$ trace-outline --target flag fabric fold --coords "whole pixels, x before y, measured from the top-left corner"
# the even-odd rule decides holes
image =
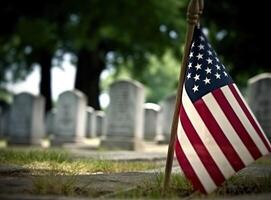
[[[271,152],[271,146],[264,133],[229,74],[225,67],[219,60],[216,53],[204,35],[200,27],[196,27],[195,29],[188,62],[179,111],[179,119],[177,137],[175,151],[177,159],[185,175],[191,182],[196,189],[204,193],[209,193],[215,190],[219,186],[228,178],[257,159]]]

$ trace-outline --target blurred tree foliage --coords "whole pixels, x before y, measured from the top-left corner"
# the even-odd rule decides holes
[[[52,0],[44,1],[31,1],[27,0],[23,1],[10,0],[8,1],[1,1],[0,6],[0,18],[1,22],[0,37],[0,81],[2,84],[8,81],[16,81],[25,78],[32,69],[35,63],[39,65],[41,73],[40,92],[46,99],[46,108],[47,112],[52,106],[51,87],[51,62],[56,50],[59,48],[60,39],[61,27],[67,14],[65,11],[63,1],[58,1],[56,2]]]
[[[133,78],[137,79],[146,84],[148,88],[149,100],[156,101],[169,89],[174,88],[178,78],[179,64],[173,64],[176,57],[180,64],[181,50],[184,37],[186,21],[185,17],[188,0],[169,0],[165,1],[149,0],[130,1],[126,0],[70,0],[24,1],[11,0],[0,2],[0,88],[2,83],[24,78],[32,69],[34,64],[38,64],[41,68],[41,78],[40,91],[46,98],[48,111],[51,106],[51,80],[50,70],[52,66],[52,60],[56,59],[60,60],[66,52],[74,54],[74,62],[77,67],[75,87],[88,95],[88,103],[96,109],[100,108],[98,97],[100,93],[100,73],[109,66],[113,68],[117,74],[123,70]],[[248,1],[220,0],[222,1],[206,0],[204,12],[202,19],[203,25],[208,28],[211,42],[226,65],[230,67],[231,73],[237,81],[244,83],[247,78],[263,71],[270,71],[268,56],[269,38],[269,32],[267,27],[262,25],[268,18],[268,8],[267,1],[258,3]]]
[[[66,42],[68,50],[75,51],[77,58],[77,69],[75,87],[85,93],[89,98],[89,104],[99,110],[99,105],[98,96],[100,93],[99,85],[101,72],[106,68],[108,54],[112,55],[110,59],[112,66],[116,67],[118,72],[124,66],[129,69],[130,73],[137,77],[143,76],[150,57],[154,55],[161,57],[168,48],[172,49],[176,55],[180,55],[180,45],[185,23],[185,12],[182,12],[182,8],[186,6],[184,1],[174,0],[163,1],[149,0],[140,0],[136,1],[118,0],[107,1],[99,0],[87,0],[83,1],[76,1],[73,6],[74,10],[71,16],[71,20],[67,27]]]
[[[56,55],[56,52],[70,52],[76,54],[76,61],[77,69],[75,87],[88,95],[88,103],[96,109],[100,108],[98,97],[100,90],[99,85],[101,72],[106,68],[106,57],[109,52],[114,52],[114,67],[125,66],[125,63],[132,63],[131,72],[139,77],[144,74],[144,69],[147,65],[150,56],[154,55],[161,57],[169,47],[176,55],[180,55],[180,49],[179,45],[183,38],[182,34],[184,29],[185,21],[185,13],[182,8],[186,6],[186,1],[176,0],[159,1],[153,0],[140,0],[136,1],[118,0],[104,1],[106,0],[66,0],[34,2],[32,1],[11,1],[1,3],[0,13],[0,17],[7,26],[0,34],[1,47],[8,46],[5,51],[0,50],[1,55],[1,81],[5,80],[5,72],[14,66],[13,75],[14,79],[23,78],[31,68],[34,63],[38,63],[41,67],[41,93],[46,96],[47,102],[51,97],[48,91],[42,92],[42,89],[50,89],[50,71],[52,58]],[[10,46],[15,39],[16,43],[14,46]],[[12,56],[11,60],[5,58]]]
[[[257,2],[241,0],[237,1],[233,0],[223,0],[219,1],[211,0],[206,0],[203,14],[201,18],[202,26],[208,30],[208,36],[213,46],[218,53],[223,62],[229,69],[232,76],[240,86],[246,86],[248,78],[263,72],[270,72],[269,51],[267,50],[270,45],[269,34],[270,36],[270,30],[266,27],[269,25],[263,25],[263,22],[267,22],[269,11],[268,1],[263,1]],[[135,73],[131,75],[147,85],[148,89],[148,96],[149,100],[157,101],[159,98],[163,97],[162,92],[165,87],[168,89],[172,88],[172,83],[174,86],[174,81],[177,81],[177,71],[175,75],[168,77],[170,74],[167,70],[172,71],[174,69],[169,66],[168,61],[163,64],[163,60],[159,59],[156,64],[149,65],[147,69],[144,69],[144,75],[139,75]],[[163,84],[156,81],[161,78],[165,80]],[[183,14],[186,9],[185,5],[181,10]],[[165,72],[159,67],[164,66]]]
[[[245,85],[248,78],[264,71],[271,71],[269,56],[270,39],[269,39],[271,31],[268,27],[269,12],[270,12],[268,1],[255,1],[238,0],[240,1],[232,0],[224,0],[220,1],[210,0],[206,0],[203,17],[203,24],[210,29],[210,36],[215,47],[219,55],[223,56],[224,62],[230,68],[232,76],[241,84]]]

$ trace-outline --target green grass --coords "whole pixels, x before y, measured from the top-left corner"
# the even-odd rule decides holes
[[[264,193],[270,193],[271,191],[271,175],[260,177],[256,177],[245,175],[237,175],[233,176],[225,182],[222,186],[218,188],[215,194],[220,195],[240,195],[245,194]]]
[[[29,192],[33,194],[44,195],[49,195],[47,194],[54,195],[75,196],[96,197],[98,197],[105,193],[102,191],[100,191],[94,188],[90,188],[88,183],[83,183],[83,185],[80,181],[80,178],[75,175],[63,176],[53,174],[49,176],[40,176],[33,178],[33,189]]]
[[[268,156],[265,156],[261,158],[254,162],[256,163],[253,163],[257,165],[261,165],[270,166],[271,168],[271,155],[266,155]]]
[[[73,196],[90,196],[92,197],[102,195],[94,188],[90,190],[87,185],[81,185],[77,175],[86,175],[98,172],[106,173],[121,172],[139,171],[151,169],[157,169],[160,165],[154,162],[132,162],[85,159],[74,159],[72,155],[65,151],[56,149],[47,149],[43,150],[37,149],[18,149],[4,148],[0,150],[0,163],[5,164],[18,165],[29,169],[33,178],[33,189],[32,193],[37,194],[51,194]],[[155,179],[151,181],[144,181],[133,189],[126,192],[119,192],[109,197],[126,199],[129,198],[137,198],[158,199],[164,198],[169,199],[186,197],[193,194],[194,190],[190,183],[182,176],[176,174],[172,174],[170,184],[167,191],[164,194],[162,193],[163,173],[156,175]],[[241,174],[234,175],[228,180],[212,194],[209,197],[236,195],[271,192],[271,175],[260,177]],[[269,156],[256,161],[253,165],[266,166],[271,166],[271,160]],[[200,197],[198,194],[194,197]]]
[[[0,149],[3,148],[4,148],[8,145],[7,144],[6,140],[0,138]]]
[[[53,175],[49,177],[47,176],[41,176],[34,179],[33,180],[33,190],[30,192],[34,194],[46,195],[50,194],[57,195],[74,196],[77,194],[76,191],[76,186],[78,183],[76,176],[69,176],[68,178],[64,179],[62,177]]]
[[[87,159],[75,159],[68,153],[62,150],[51,150],[47,149],[43,150],[33,149],[28,150],[18,149],[0,149],[0,163],[5,164],[13,164],[22,166],[26,168],[30,169],[33,174],[38,174],[42,175],[47,174],[52,171],[56,174],[74,175],[75,174],[87,174],[100,172],[104,173],[123,172],[140,171],[144,170],[153,169],[157,167],[157,163],[153,162],[148,162],[138,161],[134,162],[116,161],[101,160]]]
[[[50,162],[52,161],[58,163],[62,163],[62,162],[70,160],[71,158],[68,154],[68,153],[62,150],[50,150],[46,149],[42,150],[32,149],[0,149],[0,163],[4,163],[25,164],[33,162]]]
[[[164,175],[161,173],[157,174],[155,179],[151,181],[141,181],[143,183],[133,189],[126,191],[117,191],[113,194],[110,194],[106,197],[110,198],[125,199],[170,199],[174,199],[187,197],[191,195],[194,198],[200,198],[205,196],[199,193],[193,193],[195,192],[189,181],[186,180],[183,176],[176,174],[172,174],[170,184],[167,191],[163,194],[163,181]],[[59,176],[55,176],[51,175],[49,179],[45,177],[40,177],[34,181],[34,189],[33,193],[38,194],[51,194],[73,196],[82,196],[97,197],[100,195],[98,191],[93,190],[83,186],[79,187],[79,180],[77,180],[76,176],[70,176],[64,179],[63,177]],[[210,198],[215,198],[219,196],[227,196],[248,194],[265,193],[271,192],[271,176],[259,178],[244,176],[235,175],[223,184],[223,186],[219,187],[218,190],[207,196]]]
[[[0,150],[0,164],[17,165],[30,169],[30,172],[33,185],[33,190],[28,191],[33,194],[50,194],[55,195],[78,196],[97,196],[102,195],[94,189],[90,190],[85,186],[80,185],[80,180],[78,180],[79,175],[86,175],[99,172],[103,173],[124,172],[139,171],[157,168],[158,164],[154,162],[147,162],[139,161],[133,162],[98,160],[84,158],[78,159],[73,158],[72,155],[65,151],[57,149],[45,149],[43,150],[39,149],[17,148],[4,148]]]
[[[140,198],[153,199],[159,199],[163,198],[170,199],[174,199],[187,197],[200,198],[205,197],[205,195],[195,192],[193,188],[190,183],[183,176],[175,174],[171,175],[171,181],[167,191],[164,194],[162,186],[163,182],[163,174],[158,174],[156,180],[152,182],[145,182],[141,185],[130,191],[121,192],[109,197],[113,197],[125,199],[129,198],[136,199]],[[264,177],[255,177],[236,175],[229,179],[220,187],[213,193],[206,196],[210,198],[215,198],[219,196],[228,196],[250,194],[267,193],[271,193],[271,175]]]
[[[147,199],[156,199],[167,198],[165,199],[175,198],[186,197],[190,195],[194,192],[193,188],[189,181],[184,177],[180,175],[176,174],[172,174],[171,176],[171,180],[169,185],[167,191],[163,192],[163,187],[164,175],[163,173],[159,173],[156,177],[155,181],[144,181],[141,185],[136,187],[135,189],[124,192],[117,193],[117,194],[110,197],[113,197],[125,199],[130,198],[134,199],[143,198],[143,197]]]

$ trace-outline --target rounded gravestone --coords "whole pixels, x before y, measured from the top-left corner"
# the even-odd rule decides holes
[[[161,105],[160,120],[159,118],[161,125],[161,136],[156,140],[160,140],[157,142],[164,143],[168,143],[170,138],[171,130],[171,125],[172,123],[175,106],[176,97],[176,93],[175,93],[168,96],[162,101],[160,105]]]
[[[144,112],[144,108],[143,106],[145,98],[144,93],[144,89],[143,85],[138,82],[134,81],[128,81],[124,80],[113,83],[110,88],[110,104],[108,110],[107,127],[107,131],[105,139],[103,139],[101,145],[106,148],[115,149],[137,150],[142,147],[143,132]]]
[[[49,111],[46,115],[46,122],[45,120],[46,128],[46,132],[47,136],[51,136],[49,137],[53,136],[53,135],[55,131],[55,121],[56,109],[53,109]]]
[[[264,73],[251,78],[248,82],[248,101],[250,106],[252,110],[270,141],[271,141],[271,73]]]
[[[149,141],[153,141],[156,139],[159,129],[160,124],[158,120],[159,113],[160,111],[160,107],[158,104],[150,103],[145,103],[144,105],[145,115],[144,132],[144,139]]]
[[[68,91],[61,93],[58,99],[56,107],[55,124],[55,131],[53,140],[53,144],[56,145],[66,143],[77,143],[77,142],[81,143],[85,137],[86,127],[86,116],[87,100],[84,94],[77,90],[72,91]]]
[[[10,110],[8,124],[9,122],[8,129],[8,143],[13,144],[41,144],[41,139],[45,136],[44,117],[44,108],[45,102],[43,96],[35,96],[29,93],[24,92],[17,95],[15,95],[13,103]]]
[[[96,134],[98,137],[102,137],[105,136],[106,126],[106,117],[104,112],[102,111],[95,111],[96,121]]]
[[[87,107],[87,111],[86,109],[87,114],[86,129],[86,137],[91,138],[97,137],[96,136],[96,121],[95,110],[91,107]]]
[[[9,108],[5,110],[2,110],[2,112],[0,118],[1,118],[0,121],[0,137],[4,138],[4,139],[8,137],[9,126],[10,112],[10,108]]]

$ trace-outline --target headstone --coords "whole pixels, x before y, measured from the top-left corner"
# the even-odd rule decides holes
[[[249,78],[248,97],[248,101],[251,108],[263,129],[266,135],[269,139],[271,142],[271,73],[265,73],[258,75],[250,79]]]
[[[158,134],[160,124],[158,120],[158,118],[160,110],[160,106],[156,104],[152,103],[146,103],[144,104],[145,114],[144,132],[144,139],[150,141],[154,141],[156,138]]]
[[[157,137],[160,139],[157,139],[159,143],[166,143],[168,144],[170,137],[171,131],[171,127],[174,111],[175,108],[176,94],[172,94],[164,99],[161,103],[161,112],[159,118],[160,118],[159,120],[161,124],[161,133],[160,137]]]
[[[4,138],[5,139],[8,135],[8,128],[9,122],[8,124],[10,109],[10,104],[6,103],[7,102],[0,101],[0,138]]]
[[[46,115],[46,132],[47,136],[53,136],[53,135],[55,132],[55,121],[56,109],[53,109],[49,111]]]
[[[87,111],[86,109],[87,114],[86,129],[86,137],[91,138],[97,137],[96,136],[96,123],[95,110],[91,107],[87,107]]]
[[[95,112],[96,118],[96,133],[97,137],[100,137],[105,136],[106,126],[106,117],[104,112],[102,111],[97,111]]]
[[[8,137],[9,125],[10,112],[8,108],[7,110],[2,110],[2,112],[0,118],[0,137],[2,138],[6,138]]]
[[[54,137],[52,143],[54,145],[61,145],[65,143],[81,143],[85,137],[86,127],[86,116],[87,100],[84,94],[77,90],[72,91],[68,91],[64,92],[59,96],[56,107],[55,124],[55,130]]]
[[[0,138],[5,138],[8,134],[8,123],[9,115],[10,105],[7,101],[3,100],[0,99]]]
[[[103,139],[101,145],[106,148],[114,149],[139,150],[142,146],[143,133],[144,111],[144,106],[143,108],[144,100],[144,87],[140,83],[133,81],[119,81],[112,84],[110,88],[110,104],[108,110],[108,115],[107,131],[105,139]]]
[[[45,136],[44,117],[44,109],[45,101],[42,96],[35,96],[31,94],[27,93],[20,93],[14,97],[14,101],[12,105],[10,110],[8,124],[9,124],[8,129],[8,143],[13,144],[41,144],[41,139]]]
[[[4,137],[3,124],[3,112],[1,106],[0,108],[0,139]]]

